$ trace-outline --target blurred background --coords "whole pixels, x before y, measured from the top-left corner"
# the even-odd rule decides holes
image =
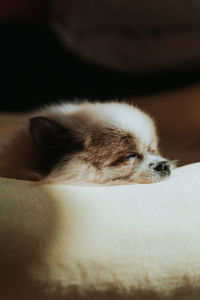
[[[179,165],[200,161],[200,23],[200,0],[168,0],[164,1],[156,0],[69,0],[0,0],[0,36],[1,40],[0,55],[1,88],[0,93],[0,138],[6,137],[26,117],[25,113],[40,106],[65,99],[69,100],[86,98],[91,100],[128,99],[152,115],[158,126],[158,131],[161,138],[160,147],[165,157],[179,160]]]
[[[0,52],[2,80],[0,92],[1,96],[0,111],[24,111],[33,109],[45,103],[53,102],[63,98],[68,99],[80,98],[99,99],[129,98],[153,94],[182,88],[198,82],[200,78],[200,2],[196,0],[168,0],[164,2],[157,0],[104,0],[98,1],[85,0],[0,0],[0,29],[1,43]]]

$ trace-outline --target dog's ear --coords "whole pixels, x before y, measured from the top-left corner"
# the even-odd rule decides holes
[[[64,155],[70,154],[79,151],[83,150],[83,144],[73,131],[68,128],[66,128],[61,124],[56,121],[46,117],[38,116],[39,117],[34,117],[29,120],[30,124],[29,128],[34,142],[39,151],[43,153],[48,156],[50,156],[55,159],[56,159]]]

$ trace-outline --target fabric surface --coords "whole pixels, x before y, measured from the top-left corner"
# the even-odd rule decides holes
[[[146,185],[133,185],[110,187],[87,187],[58,185],[42,186],[29,182],[0,178],[0,277],[1,281],[0,290],[0,299],[40,300],[59,299],[85,299],[103,299],[172,300],[200,299],[200,239],[199,235],[200,225],[200,188],[199,184],[200,172],[200,163],[177,168],[168,180],[159,183]]]
[[[172,68],[199,68],[200,62],[200,44],[199,40],[200,34],[200,2],[195,0],[186,1],[180,0],[175,1],[169,0],[162,2],[155,0],[148,1],[112,0],[104,0],[98,1],[84,0],[57,0],[53,1],[52,14],[52,20],[53,26],[63,41],[77,53],[89,61],[104,65],[113,69],[127,71],[142,72],[166,70]]]

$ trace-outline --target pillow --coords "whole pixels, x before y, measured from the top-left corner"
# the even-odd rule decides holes
[[[200,171],[200,162],[175,169],[172,176],[168,180],[154,184],[107,187],[98,186],[94,187],[58,185],[41,185],[26,181],[22,181],[0,178],[0,276],[1,281],[0,290],[0,299],[31,299],[47,300],[82,299],[86,300],[93,299],[97,300],[106,299],[112,300],[133,299],[141,300],[176,299],[200,299],[200,189],[199,185]]]

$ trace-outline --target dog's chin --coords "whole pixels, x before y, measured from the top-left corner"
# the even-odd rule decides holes
[[[160,174],[156,173],[149,174],[147,173],[134,178],[133,183],[142,184],[148,184],[160,182],[164,180],[168,179],[171,174],[171,172],[168,173],[164,172],[160,172]]]

